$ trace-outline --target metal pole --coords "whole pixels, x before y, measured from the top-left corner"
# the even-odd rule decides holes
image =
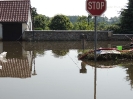
[[[96,99],[96,85],[97,73],[97,68],[95,67],[97,67],[96,63],[97,57],[96,53],[97,45],[97,16],[95,16],[95,37],[94,35],[95,43],[95,57],[94,55],[95,59],[95,64],[94,77],[94,99]]]
[[[95,44],[94,48],[95,46],[94,51],[94,52],[95,56],[94,54],[95,60],[96,62],[96,55],[97,43],[97,16],[95,16],[95,35],[94,36],[95,42],[94,46]]]

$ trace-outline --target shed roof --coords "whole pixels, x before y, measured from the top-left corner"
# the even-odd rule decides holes
[[[27,22],[28,20],[28,15],[30,8],[30,0],[0,0],[0,22]]]

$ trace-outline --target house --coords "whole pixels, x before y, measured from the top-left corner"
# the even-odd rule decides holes
[[[23,34],[25,30],[32,30],[32,24],[31,11],[31,7],[30,0],[0,0],[0,40],[8,41],[12,41],[21,40],[25,37],[24,36]]]

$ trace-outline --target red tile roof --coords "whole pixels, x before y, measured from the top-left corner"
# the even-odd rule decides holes
[[[30,0],[0,0],[0,22],[27,22],[28,20],[28,15],[30,8]]]

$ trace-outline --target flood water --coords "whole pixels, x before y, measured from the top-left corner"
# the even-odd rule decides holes
[[[0,64],[2,67],[0,70],[0,98],[3,99],[133,99],[133,60],[129,60],[123,61],[124,60],[116,61],[111,61],[109,60],[97,62],[91,61],[84,61],[78,60],[77,56],[80,52],[90,48],[94,48],[94,42],[85,42],[84,48],[81,41],[73,42],[62,42],[64,41],[56,42],[52,42],[0,42],[0,52],[7,51],[6,62],[1,60],[0,59]],[[129,42],[107,42],[98,42],[98,47],[110,47],[118,45],[128,45]]]

